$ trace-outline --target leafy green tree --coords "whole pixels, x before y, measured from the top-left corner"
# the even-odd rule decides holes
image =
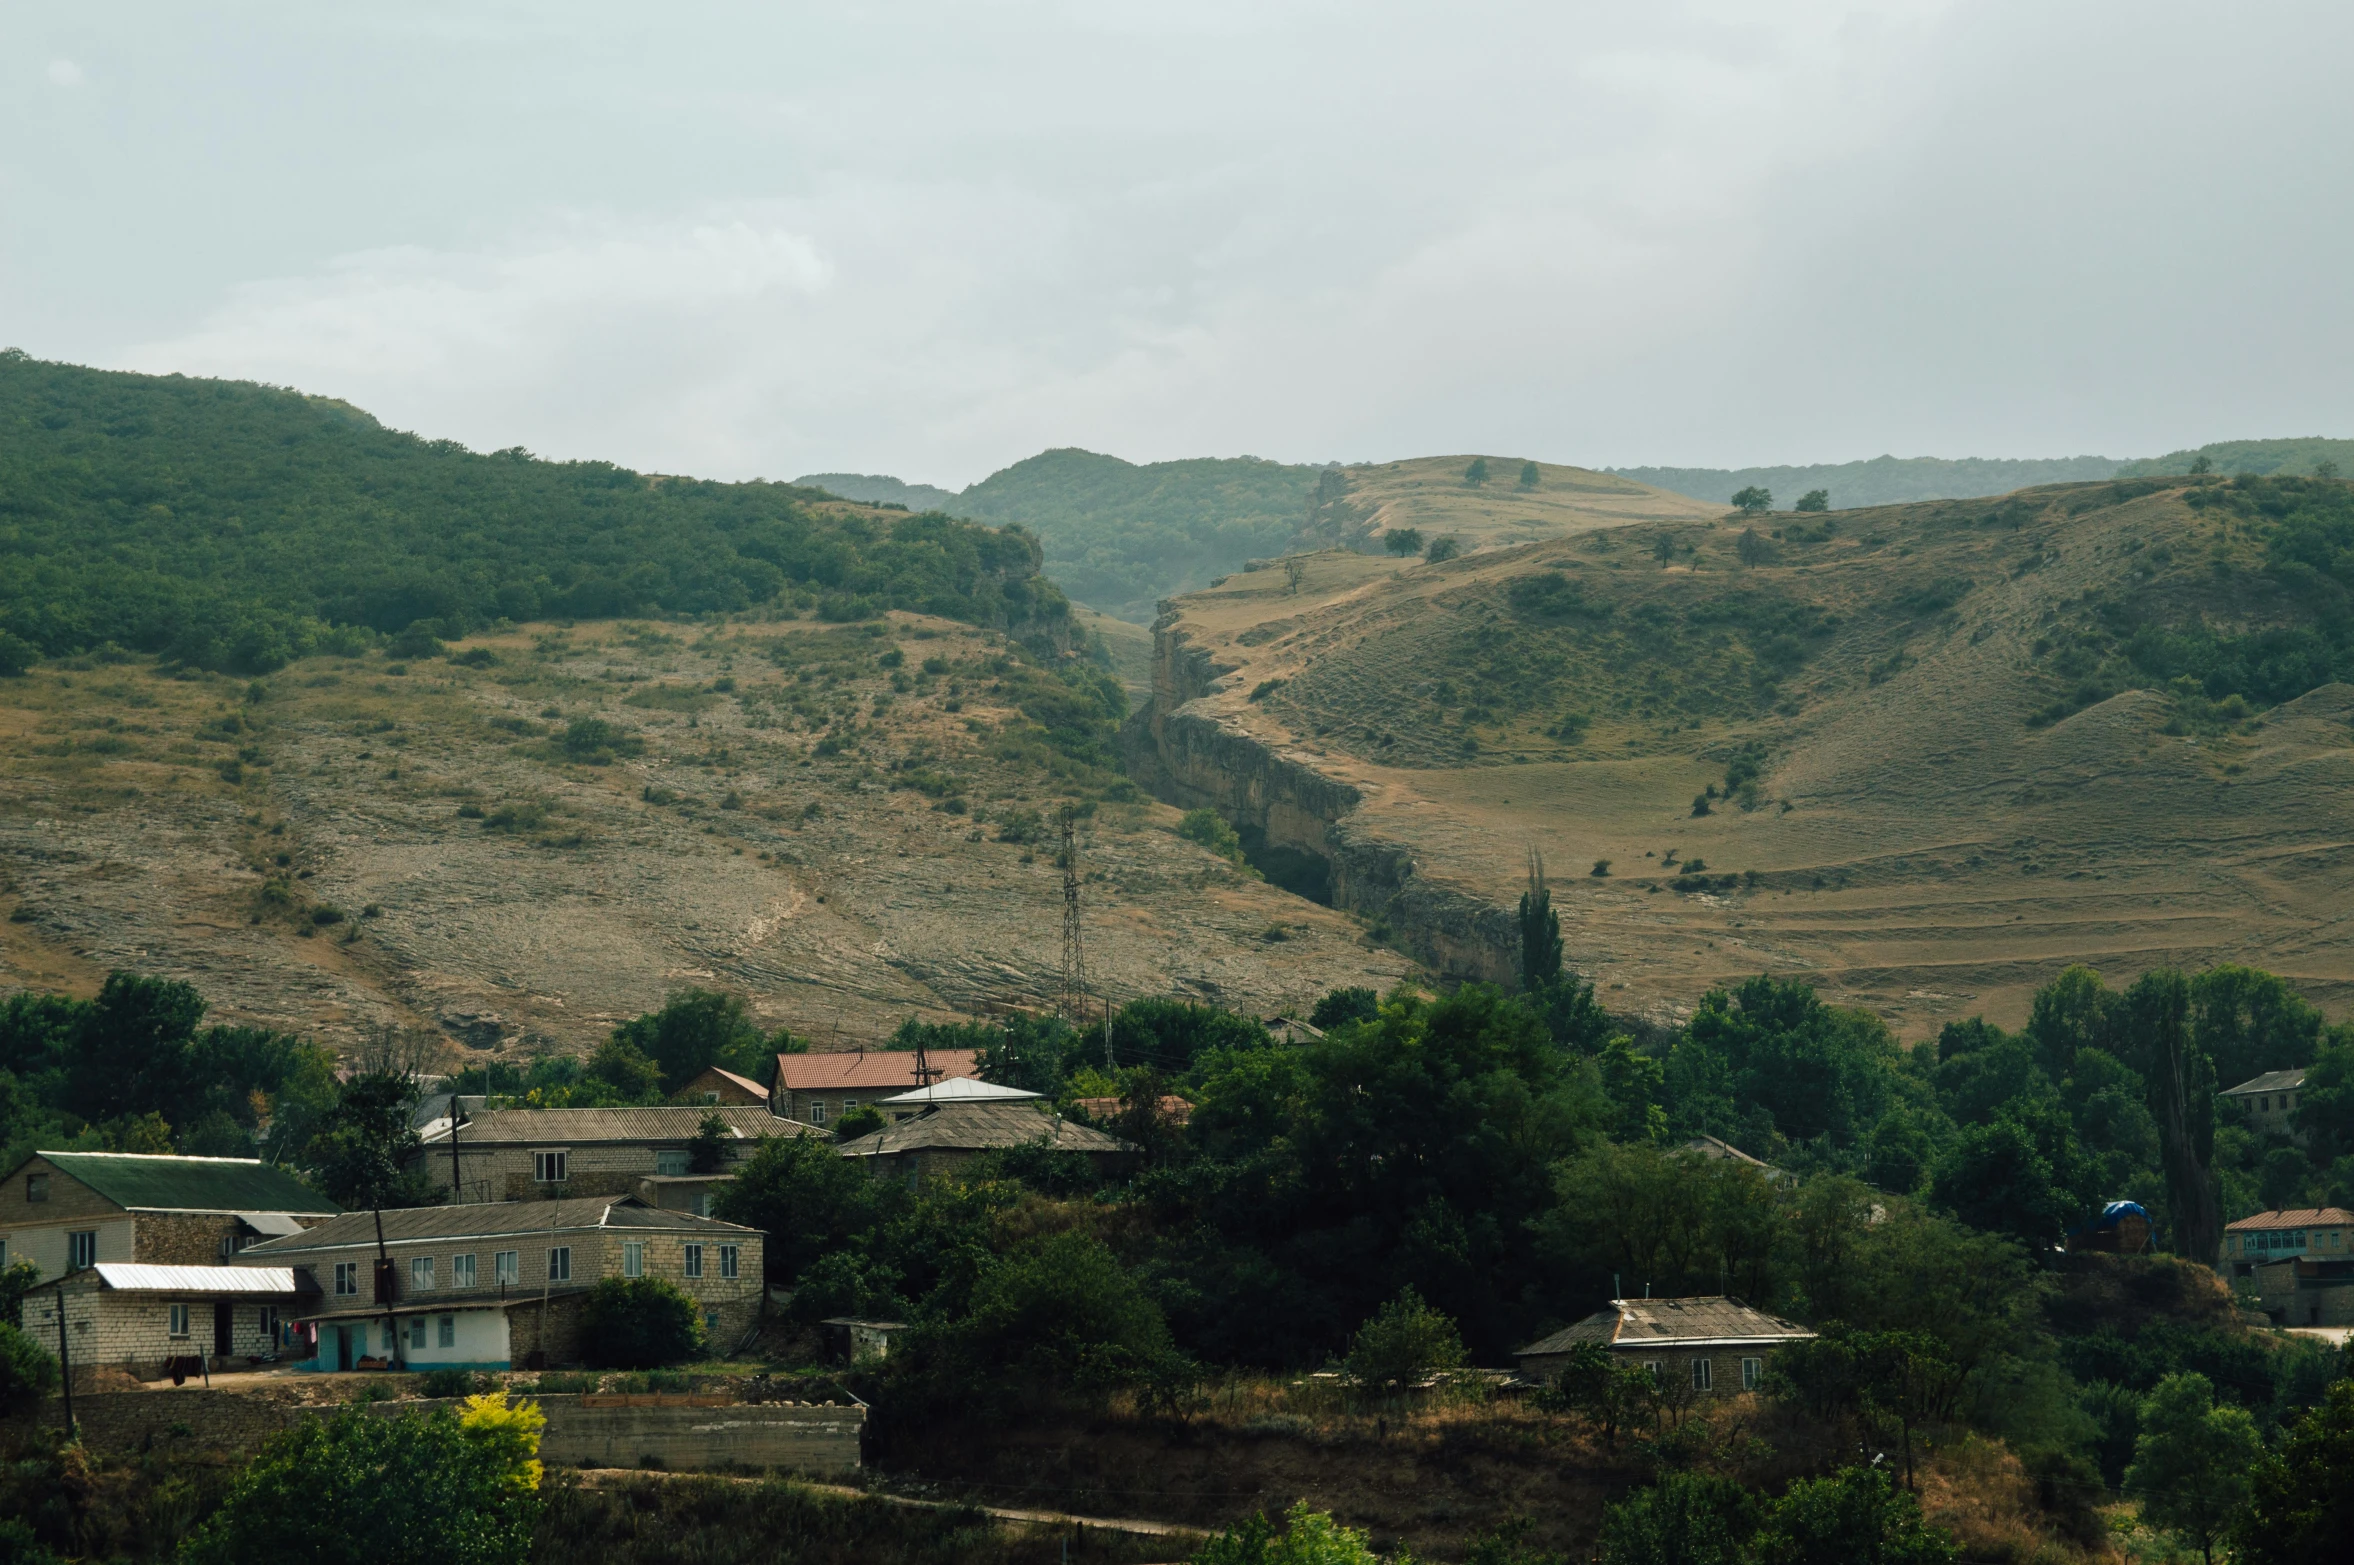
[[[1341,987],[1329,991],[1318,1001],[1309,1018],[1310,1025],[1322,1030],[1369,1018],[1378,1012],[1380,995],[1370,987]]]
[[[840,1116],[833,1127],[835,1145],[843,1145],[886,1128],[889,1122],[881,1111],[870,1104],[861,1104]]]
[[[1474,458],[1465,470],[1464,479],[1467,484],[1474,487],[1484,485],[1490,475],[1486,457],[1480,456]]]
[[[662,1092],[675,1093],[708,1068],[717,1066],[758,1079],[766,1077],[769,1051],[766,1036],[752,1020],[741,997],[732,994],[689,987],[670,996],[659,1011],[647,1013],[614,1029],[613,1038],[631,1046],[657,1064]]]
[[[1542,857],[1533,848],[1528,851],[1527,885],[1520,898],[1517,916],[1519,932],[1519,963],[1523,990],[1534,994],[1560,981],[1565,953],[1558,915],[1552,910]]]
[[[1745,528],[1736,540],[1736,556],[1743,565],[1754,568],[1771,563],[1775,557],[1775,551],[1772,545],[1752,528]]]
[[[102,1121],[170,1108],[176,1114],[182,1111],[195,1065],[194,1035],[206,1004],[193,987],[181,981],[152,978],[119,971],[110,974],[92,1006],[82,1014],[67,1063],[65,1106],[87,1120]]]
[[[1191,1366],[1174,1347],[1162,1312],[1098,1237],[1068,1231],[983,1262],[972,1286],[969,1309],[961,1319],[911,1341],[907,1361],[917,1374],[930,1376],[941,1394],[988,1394],[1025,1399],[1074,1395],[1093,1400],[1128,1387],[1166,1395],[1192,1376]]]
[[[276,1565],[504,1565],[528,1557],[540,1499],[528,1470],[538,1464],[535,1438],[527,1454],[506,1420],[493,1422],[444,1410],[386,1417],[353,1408],[325,1420],[310,1418],[267,1441],[236,1479],[223,1505],[190,1537],[180,1556],[189,1565],[241,1565],[266,1560]]]
[[[717,1113],[706,1113],[701,1119],[688,1147],[690,1172],[702,1174],[723,1172],[736,1138],[729,1124]]]
[[[1620,1432],[1633,1426],[1639,1418],[1656,1414],[1660,1389],[1654,1377],[1640,1366],[1623,1361],[1598,1342],[1586,1341],[1573,1344],[1562,1368],[1542,1394],[1546,1405],[1557,1406],[1585,1418],[1601,1434],[1606,1448],[1614,1449]]]
[[[1828,491],[1824,489],[1815,489],[1804,494],[1793,504],[1793,511],[1800,513],[1824,513],[1830,509]]]
[[[19,1317],[12,1312],[10,1320],[0,1322],[0,1410],[17,1413],[55,1391],[59,1381],[59,1366],[53,1355],[21,1330],[15,1322]],[[54,1310],[50,1321],[55,1322]]]
[[[1894,1090],[1898,1050],[1883,1021],[1869,1013],[1825,1006],[1805,982],[1759,976],[1730,991],[1709,991],[1666,1062],[1671,1134],[1715,1134],[1759,1156],[1773,1156],[1781,1143],[1827,1137],[1831,1146],[1853,1147],[1887,1108]]]
[[[1424,540],[1419,530],[1414,528],[1389,528],[1383,535],[1383,543],[1386,553],[1395,556],[1411,556],[1420,554],[1424,545]]]
[[[1969,1225],[2010,1235],[2034,1244],[2053,1244],[2080,1214],[2081,1204],[2068,1188],[2035,1133],[2015,1119],[2006,1117],[1962,1128],[1939,1165],[1932,1186],[1933,1200]]]
[[[1518,478],[1518,486],[1521,490],[1528,491],[1538,488],[1541,481],[1541,474],[1538,464],[1532,460],[1525,460],[1521,467]]]
[[[648,1105],[661,1102],[665,1094],[662,1067],[619,1029],[600,1044],[581,1071],[579,1085],[562,1104],[550,1102],[547,1106],[582,1107]]]
[[[1423,549],[1423,556],[1426,562],[1435,564],[1453,560],[1463,553],[1460,540],[1450,534],[1432,538]]]
[[[1762,487],[1750,486],[1737,491],[1732,497],[1731,502],[1735,509],[1745,514],[1764,514],[1772,509],[1772,496],[1770,491]]]
[[[1461,1337],[1452,1319],[1427,1305],[1409,1286],[1360,1326],[1343,1364],[1359,1386],[1376,1393],[1411,1387],[1434,1374],[1462,1368],[1466,1357]]]
[[[1870,1467],[1847,1467],[1828,1477],[1798,1480],[1768,1509],[1751,1557],[1759,1565],[1949,1565],[1956,1559],[1956,1543],[1950,1533],[1923,1520],[1917,1498],[1893,1485],[1886,1473]]]
[[[767,1235],[764,1251],[767,1280],[771,1287],[791,1288],[822,1255],[848,1247],[854,1236],[873,1231],[905,1201],[904,1187],[877,1182],[863,1169],[835,1154],[835,1144],[821,1137],[773,1137],[763,1140],[750,1158],[738,1165],[735,1179],[715,1193],[714,1216],[763,1231]]]
[[[346,1082],[305,1153],[310,1174],[320,1189],[339,1205],[353,1209],[414,1207],[438,1204],[447,1194],[418,1161],[423,1143],[411,1123],[418,1089],[410,1077],[386,1073],[355,1076]]]
[[[1198,844],[1239,866],[1246,863],[1241,838],[1233,826],[1216,811],[1205,806],[1187,811],[1181,820],[1176,832],[1180,837]]]
[[[2349,1537],[2354,1537],[2354,1487],[2346,1478],[2354,1469],[2354,1380],[2340,1378],[2330,1385],[2321,1403],[2291,1423],[2279,1445],[2255,1464],[2236,1542],[2243,1565],[2319,1565],[2343,1559]]]
[[[1638,1052],[1629,1038],[1619,1034],[1610,1038],[1597,1058],[1602,1092],[1609,1105],[1608,1133],[1617,1142],[1659,1142],[1666,1135],[1667,1115],[1662,1102],[1664,1066],[1657,1058]]]
[[[2165,1378],[2143,1403],[2134,1459],[2125,1476],[2125,1491],[2139,1500],[2146,1520],[2177,1535],[2212,1562],[2216,1545],[2228,1537],[2250,1501],[2252,1473],[2264,1449],[2253,1420],[2243,1408],[2216,1404],[2212,1385],[2202,1374],[2184,1373]]]
[[[1278,1534],[1262,1515],[1255,1515],[1233,1529],[1213,1535],[1191,1558],[1193,1565],[1384,1565],[1363,1534],[1339,1525],[1329,1513],[1312,1511],[1304,1500],[1295,1503],[1286,1516],[1285,1530]],[[1393,1556],[1392,1565],[1412,1565],[1410,1555]]]
[[[1605,1511],[1596,1559],[1603,1565],[1748,1565],[1751,1544],[1759,1528],[1761,1506],[1756,1495],[1735,1480],[1690,1472],[1670,1474],[1652,1487],[1609,1506]]]
[[[2325,1167],[2339,1159],[2354,1155],[2354,1028],[2333,1028],[2323,1042],[2301,1088],[2294,1122],[2305,1138],[2316,1163]]]
[[[0,678],[13,678],[21,676],[40,660],[40,649],[25,638],[0,629]]]
[[[2124,1057],[2148,1083],[2148,1104],[2157,1127],[2176,1253],[2206,1265],[2215,1265],[2221,1241],[2221,1220],[2213,1175],[2215,1079],[2213,1062],[2198,1045],[2191,1028],[2192,987],[2180,972],[2163,969],[2144,974],[2120,999],[2118,1024],[2124,1040]]]
[[[641,1370],[701,1357],[707,1343],[701,1306],[674,1283],[659,1276],[607,1277],[597,1283],[582,1302],[582,1337],[584,1356],[600,1367]]]

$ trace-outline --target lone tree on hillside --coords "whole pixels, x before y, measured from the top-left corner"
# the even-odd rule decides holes
[[[1518,487],[1524,490],[1535,490],[1539,485],[1541,477],[1538,464],[1531,460],[1526,460],[1522,465],[1518,479]]]
[[[1466,483],[1475,487],[1485,484],[1489,475],[1488,466],[1484,456],[1474,458],[1467,468],[1464,475]]]
[[[1742,565],[1754,567],[1769,563],[1775,558],[1775,552],[1771,545],[1752,528],[1745,528],[1736,541],[1736,553]]]
[[[1553,911],[1541,852],[1531,847],[1527,859],[1527,886],[1518,903],[1521,975],[1525,992],[1537,993],[1560,980],[1565,955],[1558,915]]]
[[[1816,489],[1806,493],[1793,506],[1794,511],[1804,513],[1821,513],[1829,510],[1827,489]]]
[[[1384,548],[1388,554],[1401,557],[1420,554],[1424,541],[1418,529],[1412,528],[1392,528],[1383,534]]]
[[[1738,510],[1746,514],[1764,514],[1772,509],[1772,496],[1770,490],[1757,486],[1750,486],[1737,491],[1731,498],[1730,503]]]
[[[1458,557],[1463,552],[1459,540],[1452,535],[1443,535],[1431,540],[1424,549],[1424,557],[1428,563],[1441,563]]]
[[[1305,575],[1305,564],[1304,559],[1295,556],[1284,559],[1283,566],[1287,595],[1297,595]]]
[[[2216,1403],[2210,1381],[2197,1373],[2181,1373],[2164,1379],[2142,1404],[2141,1433],[2123,1483],[2126,1492],[2140,1499],[2144,1518],[2198,1548],[2208,1562],[2249,1501],[2252,1473],[2265,1453],[2260,1435],[2246,1409]]]

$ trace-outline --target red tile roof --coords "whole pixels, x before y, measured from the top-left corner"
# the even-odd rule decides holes
[[[915,1054],[911,1051],[845,1051],[826,1053],[782,1054],[777,1057],[778,1080],[785,1091],[801,1092],[886,1089],[905,1092],[923,1084],[915,1076]],[[928,1053],[926,1062],[934,1081],[954,1077],[972,1078],[977,1075],[976,1050],[941,1050]]]
[[[2288,1229],[2322,1226],[2354,1225],[2354,1213],[2339,1208],[2288,1209],[2264,1212],[2226,1224],[2226,1231],[2244,1231]]]

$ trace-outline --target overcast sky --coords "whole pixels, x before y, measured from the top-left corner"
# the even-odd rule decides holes
[[[884,3],[73,3],[0,9],[0,340],[50,359],[267,380],[352,399],[394,425],[469,443],[726,477],[871,470],[956,487],[1047,446],[1080,445],[1140,460],[1245,452],[1306,462],[1470,450],[1592,464],[1834,461],[1877,454],[2138,456],[2218,438],[2353,432],[2354,5],[2113,0],[1321,3],[1317,0]]]

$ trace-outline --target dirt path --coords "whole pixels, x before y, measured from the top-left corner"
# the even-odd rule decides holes
[[[805,1491],[846,1499],[865,1499],[914,1508],[975,1510],[1001,1521],[1050,1526],[1074,1526],[1133,1535],[1198,1540],[1209,1536],[1202,1528],[1138,1518],[1109,1518],[1077,1515],[1055,1511],[1006,1508],[957,1501],[929,1500],[840,1485],[793,1479],[784,1480]],[[725,1481],[747,1483],[768,1481],[750,1477],[626,1469],[582,1469],[581,1478],[595,1485],[627,1478],[660,1478],[667,1479],[720,1477]]]

